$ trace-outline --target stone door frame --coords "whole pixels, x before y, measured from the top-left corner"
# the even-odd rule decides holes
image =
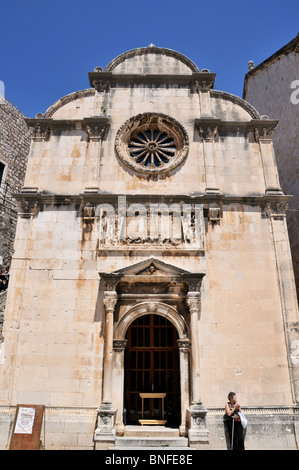
[[[163,316],[173,324],[178,334],[179,359],[180,363],[181,411],[180,435],[185,435],[190,432],[189,428],[194,428],[194,413],[202,410],[202,404],[200,398],[200,378],[199,359],[198,322],[200,318],[200,295],[201,283],[205,273],[192,273],[172,265],[163,262],[156,258],[151,257],[144,261],[121,269],[112,273],[100,272],[100,276],[106,285],[103,300],[104,310],[104,348],[102,404],[99,409],[99,416],[113,410],[114,416],[110,431],[112,436],[115,432],[120,436],[124,431],[123,413],[124,407],[124,353],[126,346],[126,333],[129,327],[139,316],[153,313]],[[131,285],[140,283],[146,285],[158,283],[169,287],[168,292],[163,294],[153,295],[144,292],[141,299],[139,294],[125,294],[120,292],[121,283]],[[130,302],[125,311],[121,312],[116,307],[125,297]],[[182,310],[182,302],[179,308],[179,300],[184,303],[186,310],[186,316]],[[182,289],[179,294],[175,294],[176,287]],[[108,432],[104,426],[104,435]],[[99,425],[99,435],[102,433]]]
[[[176,329],[179,337],[178,341],[180,372],[181,404],[181,414],[180,435],[186,435],[187,411],[190,401],[190,379],[189,374],[190,366],[189,361],[190,341],[188,327],[185,320],[174,307],[162,302],[154,302],[151,300],[146,300],[128,308],[117,324],[114,335],[113,346],[113,357],[112,400],[117,410],[116,417],[116,434],[122,434],[124,427],[123,417],[124,405],[124,375],[125,371],[124,354],[127,341],[126,334],[129,327],[135,320],[141,316],[149,314],[159,315],[170,321]]]

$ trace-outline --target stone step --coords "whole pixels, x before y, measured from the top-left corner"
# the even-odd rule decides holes
[[[167,428],[163,426],[136,426],[133,425],[129,426],[125,426],[124,437],[132,436],[139,437],[179,437],[179,428]]]
[[[152,451],[150,450],[155,450],[164,451],[162,450],[169,451],[177,451],[182,450],[186,451],[187,449],[189,450],[193,450],[195,449],[190,449],[186,446],[182,447],[177,446],[171,447],[164,447],[158,446],[160,447],[154,446],[146,447],[138,446],[127,448],[129,447],[120,446],[116,446],[114,447],[109,447],[108,450],[115,451],[119,450],[122,451],[140,450],[139,451],[145,450]]]
[[[133,436],[125,436],[121,437],[116,437],[115,443],[115,447],[125,447],[128,449],[135,447],[141,448],[154,447],[161,449],[177,448],[179,447],[184,448],[188,448],[188,439],[183,437],[153,437],[137,436],[139,437]]]

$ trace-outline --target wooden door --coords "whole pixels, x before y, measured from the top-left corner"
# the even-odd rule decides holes
[[[125,424],[138,424],[138,420],[141,419],[142,402],[139,393],[146,392],[159,392],[167,394],[164,401],[166,425],[180,425],[180,394],[179,371],[179,359],[177,341],[178,337],[175,327],[165,317],[150,314],[138,318],[129,328],[127,334],[128,342],[125,355]],[[161,419],[162,413],[162,406],[161,399],[144,399],[144,419]]]

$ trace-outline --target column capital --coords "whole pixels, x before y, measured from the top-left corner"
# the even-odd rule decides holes
[[[190,352],[191,348],[191,341],[187,338],[183,339],[178,339],[177,342],[180,353],[181,352],[187,353]]]
[[[198,291],[187,292],[187,302],[189,309],[191,313],[194,311],[200,311],[200,292]]]
[[[282,219],[286,217],[286,212],[288,208],[288,201],[280,201],[276,202],[268,203],[265,206],[265,211],[268,217],[271,217],[275,219]]]
[[[106,134],[108,127],[106,126],[97,125],[89,123],[85,125],[85,128],[86,132],[90,141],[99,142],[103,140]]]
[[[113,313],[118,299],[118,295],[116,291],[105,291],[104,294],[103,302],[105,309],[106,312],[111,312]]]
[[[114,339],[113,342],[113,350],[116,351],[120,352],[124,351],[127,345],[127,339]]]
[[[48,139],[50,135],[50,125],[53,119],[45,118],[41,113],[36,115],[36,118],[26,118],[25,121],[28,127],[29,131],[32,141],[37,142],[41,142]]]

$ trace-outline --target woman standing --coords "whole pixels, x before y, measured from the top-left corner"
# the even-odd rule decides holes
[[[235,392],[230,392],[228,395],[228,403],[226,403],[225,408],[226,413],[227,417],[227,422],[230,441],[230,446],[231,450],[245,450],[244,443],[243,430],[240,417],[238,413],[241,411],[240,405],[237,402],[237,398]]]

